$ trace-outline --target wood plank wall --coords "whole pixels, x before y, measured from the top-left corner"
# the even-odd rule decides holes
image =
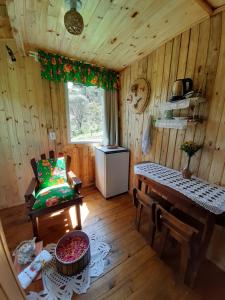
[[[83,181],[84,187],[94,183],[94,151],[92,145],[72,145],[67,143],[67,135],[66,112],[64,92],[64,84],[59,84],[51,83],[40,78],[40,68],[39,63],[35,62],[32,58],[25,58],[20,56],[16,48],[16,43],[12,40],[1,40],[0,43],[0,208],[10,207],[24,202],[23,196],[26,189],[32,176],[32,172],[29,161],[33,157],[38,158],[41,153],[48,153],[49,150],[64,151],[72,156],[72,169]],[[17,60],[16,63],[10,64],[5,47],[5,43],[12,48]],[[52,129],[56,131],[56,141],[50,141],[48,138],[48,129]]]
[[[225,13],[218,14],[185,32],[163,45],[148,56],[134,63],[121,72],[120,115],[120,136],[122,145],[129,148],[131,152],[130,167],[130,190],[134,187],[135,181],[135,177],[133,171],[133,167],[136,162],[150,160],[175,169],[182,169],[185,165],[187,160],[184,154],[179,149],[182,142],[186,140],[193,140],[200,144],[204,143],[204,149],[198,152],[192,160],[191,165],[194,174],[213,183],[225,185],[225,75]],[[155,114],[153,107],[155,103],[166,101],[171,95],[171,91],[173,83],[177,78],[189,77],[193,79],[194,85],[194,89],[202,88],[204,94],[207,99],[207,104],[202,104],[198,111],[208,119],[202,125],[190,126],[187,130],[165,129],[160,129],[152,128],[151,149],[147,155],[142,155],[141,146],[142,134],[150,114]],[[129,105],[126,101],[126,97],[132,82],[139,77],[143,77],[149,80],[151,87],[151,91],[150,102],[146,110],[142,115],[134,114],[129,110]],[[214,242],[210,250],[213,256],[213,260],[225,269],[225,259],[224,254],[221,256],[225,249],[225,242],[222,246],[221,242],[225,237],[225,230],[218,229],[214,236]],[[181,116],[187,114],[186,109],[179,112]],[[216,251],[219,242],[221,251]]]

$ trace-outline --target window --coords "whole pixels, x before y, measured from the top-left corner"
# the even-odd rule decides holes
[[[103,110],[104,90],[95,86],[86,86],[79,84],[69,82],[67,83],[68,105],[68,122],[69,138],[69,142],[74,143],[102,142],[103,137]]]

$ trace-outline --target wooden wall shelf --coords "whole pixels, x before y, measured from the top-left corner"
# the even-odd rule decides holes
[[[195,106],[200,104],[206,102],[206,99],[202,97],[193,97],[191,98],[190,98],[179,100],[175,102],[170,102],[168,101],[155,104],[155,106],[153,106],[161,111],[172,110],[180,109],[183,109]]]
[[[202,123],[202,120],[197,120],[179,119],[181,120],[173,119],[157,119],[155,123],[155,127],[160,128],[180,129],[186,129],[188,125],[195,125],[199,123]]]

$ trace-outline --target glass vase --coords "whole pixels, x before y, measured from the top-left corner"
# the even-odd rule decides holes
[[[191,158],[192,157],[188,156],[188,162],[186,167],[182,170],[182,174],[183,178],[187,179],[191,179],[192,173],[190,170],[190,164]]]

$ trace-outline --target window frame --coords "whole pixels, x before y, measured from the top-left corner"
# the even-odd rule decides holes
[[[70,123],[69,106],[69,96],[67,83],[68,82],[64,83],[65,97],[66,110],[67,134],[67,140],[69,144],[101,144],[103,143],[103,139],[105,137],[102,137],[102,139],[90,140],[82,140],[73,142],[71,139],[71,128]],[[104,98],[105,96],[105,90],[104,92]],[[103,131],[103,136],[104,136],[104,129]]]

